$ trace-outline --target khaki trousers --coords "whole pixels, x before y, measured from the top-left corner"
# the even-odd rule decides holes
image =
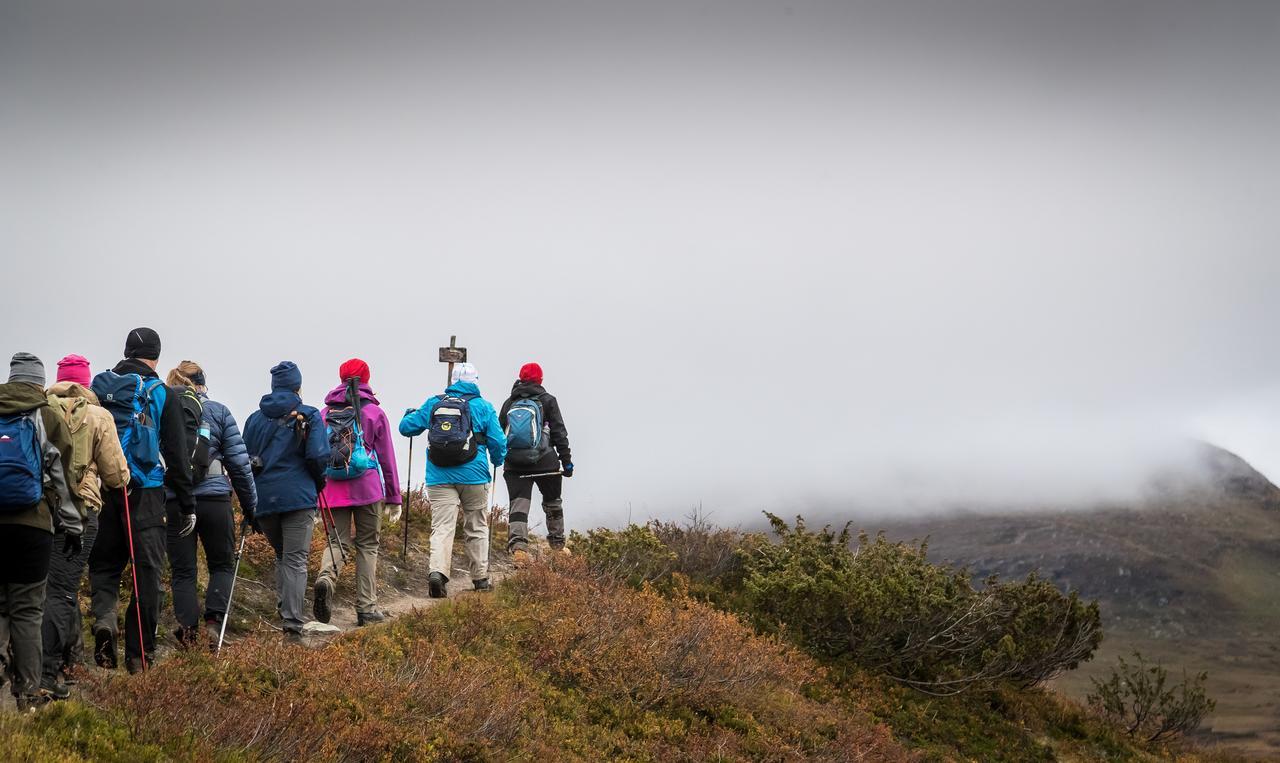
[[[356,575],[356,612],[361,613],[373,612],[377,602],[376,579],[380,527],[382,516],[382,503],[378,503],[351,507],[332,507],[331,512],[335,527],[336,539],[331,535],[329,540],[336,545],[332,555],[327,548],[322,556],[318,579],[326,578],[336,586],[340,571],[334,568],[335,555],[341,564],[342,553],[337,550],[339,544],[349,555],[354,544]],[[354,523],[354,539],[352,527]]]
[[[488,579],[489,545],[488,508],[488,485],[445,484],[428,486],[427,491],[431,511],[432,533],[430,547],[430,572],[440,572],[447,578],[451,577],[451,560],[459,508],[463,513],[463,530],[471,580]]]

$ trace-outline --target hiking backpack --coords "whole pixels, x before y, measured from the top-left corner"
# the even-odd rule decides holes
[[[112,371],[103,371],[94,377],[91,387],[103,407],[111,413],[131,473],[130,487],[163,487],[164,467],[161,459],[159,439],[159,422],[166,395],[165,387],[159,379],[144,379],[138,374],[117,374]]]
[[[532,398],[523,398],[513,403],[507,413],[507,426],[505,431],[508,447],[507,462],[514,466],[530,467],[535,465],[550,452],[547,429],[541,402]]]
[[[60,416],[66,424],[71,437],[72,454],[67,482],[73,493],[80,493],[93,461],[93,451],[94,427],[89,421],[88,409],[92,403],[82,397],[48,395],[49,404]],[[97,484],[95,480],[92,490],[93,495],[98,493]]]
[[[475,395],[456,395],[446,394],[431,407],[427,435],[427,455],[432,464],[445,467],[462,465],[474,459],[478,453],[478,444],[472,425],[469,401]]]
[[[378,469],[379,465],[376,455],[366,444],[358,408],[353,405],[340,408],[327,408],[324,417],[326,431],[331,452],[330,461],[325,471],[327,478],[339,480],[350,480],[358,478],[371,470]]]
[[[0,418],[0,513],[15,513],[27,510],[39,503],[43,496],[44,478],[40,425],[34,418],[39,415],[38,410]]]
[[[187,432],[194,442],[191,458],[192,477],[193,485],[198,485],[207,478],[211,462],[210,430],[203,418],[203,404],[198,395],[192,388],[184,386],[178,389],[187,419]],[[194,416],[194,427],[191,420]]]

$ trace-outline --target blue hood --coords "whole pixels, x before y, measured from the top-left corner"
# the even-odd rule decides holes
[[[263,414],[269,418],[276,419],[283,417],[295,410],[301,403],[301,398],[292,390],[276,389],[261,398],[259,407]]]
[[[459,381],[454,383],[447,387],[446,392],[448,394],[481,396],[481,391],[476,383]]]

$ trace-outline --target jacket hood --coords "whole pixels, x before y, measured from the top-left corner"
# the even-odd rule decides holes
[[[63,398],[82,398],[87,400],[92,404],[99,404],[99,401],[95,393],[91,390],[76,382],[65,381],[63,382],[57,382],[48,389],[48,393]]]
[[[33,410],[48,405],[48,401],[42,388],[30,383],[20,382],[0,384],[0,416],[8,416]]]
[[[446,393],[460,395],[467,395],[480,396],[480,390],[477,384],[473,382],[469,382],[459,381],[447,386]]]
[[[340,384],[327,394],[324,401],[327,406],[344,406],[348,403],[346,395],[347,389],[347,384]],[[358,389],[362,403],[370,403],[376,405],[380,404],[374,393],[369,385],[365,383],[360,383]]]
[[[259,407],[262,413],[269,418],[276,419],[283,417],[296,410],[302,403],[300,396],[291,390],[276,389],[261,398]]]
[[[520,381],[516,381],[513,385],[512,390],[512,397],[521,398],[535,398],[547,394],[543,385]]]
[[[118,363],[112,370],[118,374],[139,374],[143,379],[152,378],[159,378],[157,372],[144,363],[137,359],[131,358],[126,358]]]

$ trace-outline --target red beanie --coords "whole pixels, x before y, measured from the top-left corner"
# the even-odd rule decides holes
[[[80,355],[71,354],[60,360],[57,364],[58,368],[56,380],[60,382],[65,381],[74,382],[86,387],[90,385],[91,378],[89,361]]]
[[[519,380],[523,382],[535,384],[541,384],[543,380],[543,371],[539,364],[535,363],[527,363],[521,367],[519,374]]]
[[[368,384],[370,380],[370,370],[368,365],[363,360],[356,358],[352,358],[341,364],[339,371],[340,381],[345,381],[352,377],[358,377],[361,383]]]

